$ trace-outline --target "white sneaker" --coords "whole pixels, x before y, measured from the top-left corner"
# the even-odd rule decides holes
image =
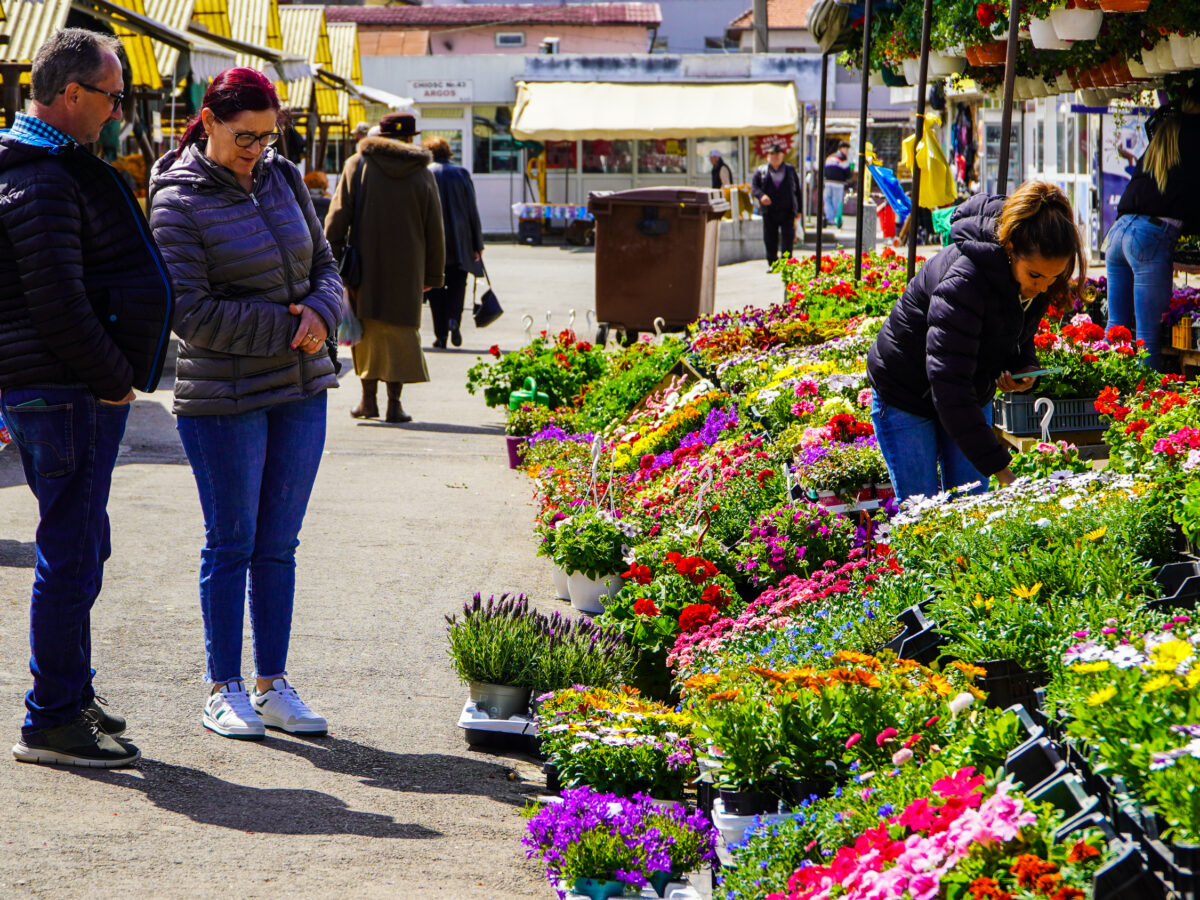
[[[252,706],[266,727],[294,734],[309,734],[322,735],[327,733],[327,720],[316,714],[300,699],[295,689],[283,678],[276,678],[272,683],[272,689],[262,693],[255,689],[251,697]]]
[[[249,740],[261,740],[265,735],[264,725],[252,706],[243,682],[239,679],[228,683],[210,695],[206,703],[202,719],[204,727],[216,733],[229,738]]]

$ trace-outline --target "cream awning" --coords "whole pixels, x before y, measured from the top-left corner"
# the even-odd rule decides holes
[[[694,84],[564,82],[520,82],[511,132],[519,140],[560,140],[600,138],[672,138],[768,134],[795,130],[800,116],[793,82],[722,83]]]

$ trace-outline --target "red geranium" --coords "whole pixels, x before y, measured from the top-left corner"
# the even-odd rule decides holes
[[[724,589],[719,584],[710,584],[702,590],[701,599],[702,603],[720,607],[724,606],[728,600]]]
[[[1129,329],[1123,326],[1114,326],[1107,329],[1106,338],[1110,343],[1127,343],[1133,341],[1133,336]]]
[[[700,603],[690,605],[683,610],[679,618],[679,625],[682,632],[689,633],[707,625],[719,617],[719,611],[711,604]]]
[[[997,20],[997,13],[994,5],[987,3],[980,3],[977,8],[976,12],[976,16],[980,26],[986,29],[991,27]]]
[[[634,604],[634,611],[636,615],[643,616],[658,616],[659,610],[653,601],[647,598],[638,598]]]
[[[498,345],[492,345],[488,351],[492,356],[496,358],[500,358],[501,354],[500,349]]]
[[[630,580],[637,584],[643,585],[650,584],[653,580],[653,575],[651,570],[648,566],[639,564],[634,564],[630,566],[629,570],[622,574],[623,578]]]

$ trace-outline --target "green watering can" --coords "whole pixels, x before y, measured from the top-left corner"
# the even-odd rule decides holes
[[[524,382],[524,388],[511,392],[509,399],[509,411],[514,411],[524,404],[529,403],[548,407],[550,403],[548,394],[537,391],[536,380],[532,377],[527,377]]]

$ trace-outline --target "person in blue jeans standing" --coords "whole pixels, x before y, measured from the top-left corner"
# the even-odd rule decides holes
[[[105,123],[122,118],[123,81],[119,42],[111,36],[68,28],[51,37],[36,53],[31,72],[32,104],[0,137],[0,389],[0,410],[19,451],[24,472],[39,508],[30,626],[32,688],[26,695],[27,714],[13,756],[23,762],[105,768],[127,765],[141,757],[136,745],[115,739],[125,731],[125,720],[100,706],[94,691],[89,614],[101,590],[104,564],[111,552],[107,504],[114,467],[136,389],[153,392],[159,380],[169,338],[172,288],[139,207],[120,174],[81,146],[96,141]]]
[[[1051,300],[1079,287],[1086,275],[1086,261],[1068,199],[1055,185],[1028,181],[1008,197],[976,195],[952,214],[951,243],[923,266],[894,306],[868,354],[868,375],[872,388],[872,421],[898,499],[929,495],[981,481],[976,491],[985,489],[988,476],[996,475],[1001,484],[1012,483],[1009,452],[1000,444],[991,427],[991,404],[997,388],[1005,392],[1029,390],[1036,378],[1019,376],[1037,368],[1033,336]]]
[[[1151,143],[1137,164],[1118,205],[1118,218],[1106,238],[1109,326],[1128,327],[1143,344],[1147,352],[1146,364],[1159,371],[1163,370],[1161,320],[1169,306],[1173,289],[1173,251],[1180,232],[1200,232],[1200,169],[1185,160],[1194,160],[1200,151],[1200,84],[1194,84],[1184,95],[1178,105],[1164,106],[1146,123]]]
[[[224,70],[207,88],[201,112],[189,125],[180,146],[157,161],[151,175],[151,224],[178,294],[174,328],[180,339],[175,387],[177,427],[197,483],[207,536],[200,567],[200,597],[206,644],[207,678],[213,685],[200,718],[204,727],[228,738],[261,739],[267,726],[291,733],[324,734],[327,721],[308,707],[286,677],[295,585],[295,551],[324,446],[327,389],[337,385],[336,369],[324,341],[339,325],[342,285],[310,197],[295,166],[271,148],[278,141],[280,105],[270,78],[248,67]],[[248,597],[256,681],[249,691],[242,674],[242,626]]]

